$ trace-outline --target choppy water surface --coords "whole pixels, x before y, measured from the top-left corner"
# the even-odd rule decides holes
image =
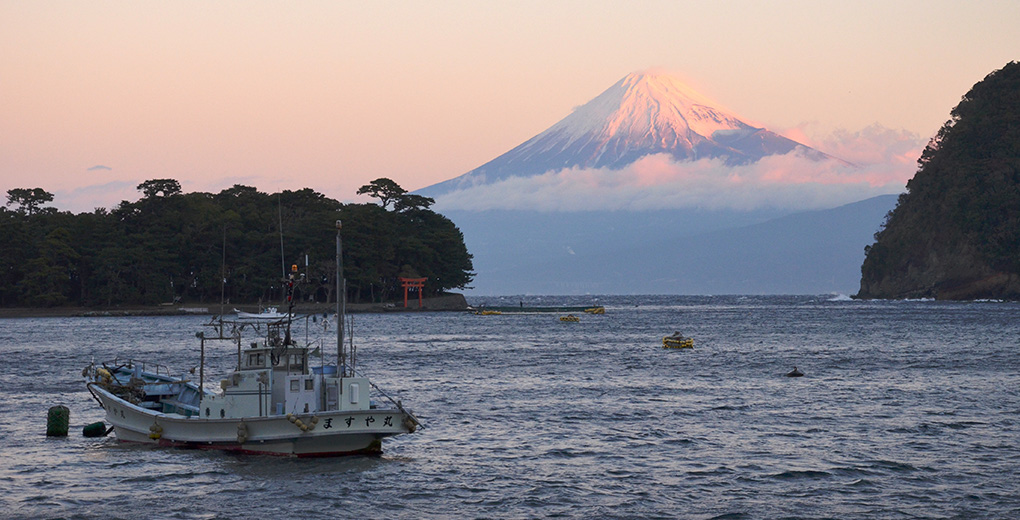
[[[6,361],[0,379],[6,397],[0,401],[0,517],[21,518],[539,518],[1020,518],[1020,305],[1008,303],[877,302],[829,301],[829,297],[603,297],[605,316],[583,315],[579,323],[561,323],[555,314],[480,316],[463,313],[355,315],[361,369],[415,411],[429,427],[417,433],[385,440],[383,456],[308,460],[146,447],[81,437],[81,427],[104,417],[79,380],[83,365],[127,353],[137,358],[158,359],[182,371],[197,364],[199,346],[194,336],[206,317],[0,319],[0,349]],[[65,439],[45,438],[46,409],[57,403],[71,407],[71,435]],[[658,339],[676,329],[697,338],[694,350],[662,350]],[[214,375],[228,370],[235,356],[228,346],[210,358]],[[588,305],[593,300],[546,297],[539,303]],[[471,303],[518,304],[518,299],[475,299]],[[795,365],[807,374],[801,378],[782,377]]]

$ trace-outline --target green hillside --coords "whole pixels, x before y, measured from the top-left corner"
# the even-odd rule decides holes
[[[859,298],[930,298],[956,300],[983,299],[1020,299],[1020,63],[1011,62],[974,85],[951,112],[951,118],[931,141],[919,160],[919,169],[878,233],[874,244],[866,249]]]

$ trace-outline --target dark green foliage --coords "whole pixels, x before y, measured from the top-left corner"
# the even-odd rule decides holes
[[[951,118],[931,141],[919,160],[919,169],[876,237],[875,245],[869,247],[862,269],[862,297],[941,296],[945,289],[1000,275],[1003,280],[1020,274],[1020,64],[1013,61],[975,85],[951,112]],[[886,294],[879,286],[900,287],[903,294]],[[987,296],[1017,298],[1020,294],[995,294],[994,288]]]
[[[16,211],[31,215],[37,212],[42,204],[53,201],[53,195],[39,188],[28,189],[18,188],[8,190],[8,205],[13,204],[17,205]]]
[[[142,183],[137,186],[137,189],[142,192],[145,198],[153,198],[161,195],[167,197],[181,193],[182,189],[178,181],[171,179],[154,179]]]
[[[362,186],[357,192],[357,194],[367,194],[372,197],[380,199],[383,209],[387,208],[391,202],[394,204],[394,210],[398,212],[420,209],[427,209],[435,202],[433,198],[413,194],[409,194],[395,182],[387,178],[381,178],[373,181],[369,184]]]
[[[378,301],[397,297],[400,270],[407,266],[429,279],[424,290],[431,295],[466,286],[472,280],[472,265],[459,230],[449,220],[427,209],[432,199],[417,200],[386,178],[388,201],[394,203],[393,211],[376,204],[342,204],[310,189],[269,194],[238,184],[217,194],[182,193],[178,181],[160,178],[139,184],[143,197],[134,203],[125,201],[113,209],[75,215],[39,206],[53,197],[39,188],[10,190],[7,204],[15,210],[0,207],[0,237],[6,246],[0,249],[0,306],[47,306],[64,305],[103,306],[181,302],[219,303],[222,299],[227,302],[281,304],[285,297],[281,280],[297,265],[297,301],[335,302],[336,219],[343,220],[344,271],[350,301]]]
[[[356,194],[367,194],[372,197],[380,199],[383,209],[387,208],[390,202],[393,202],[407,193],[403,188],[393,181],[387,178],[381,178],[375,180],[370,183],[359,188]]]

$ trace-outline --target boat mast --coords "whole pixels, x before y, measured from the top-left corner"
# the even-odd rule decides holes
[[[219,316],[220,323],[222,327],[222,319],[224,312],[225,288],[226,275],[225,272],[225,257],[226,235],[225,233],[226,229],[226,225],[223,226],[221,257],[221,296]]]
[[[337,323],[338,374],[338,377],[343,377],[346,371],[345,364],[346,366],[344,343],[344,318],[346,298],[345,291],[345,284],[343,280],[342,261],[342,246],[341,237],[342,221],[338,219],[336,222],[337,235],[336,236],[336,279]]]
[[[286,264],[285,259],[284,245],[282,225],[282,191],[278,196],[278,222],[281,256],[281,275],[285,280],[287,276],[285,264]]]

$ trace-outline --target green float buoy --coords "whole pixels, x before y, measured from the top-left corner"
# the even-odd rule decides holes
[[[69,425],[69,410],[66,406],[58,405],[50,408],[48,412],[46,436],[67,436]]]
[[[105,423],[101,421],[89,424],[83,427],[83,437],[101,437],[106,435],[107,431]]]

